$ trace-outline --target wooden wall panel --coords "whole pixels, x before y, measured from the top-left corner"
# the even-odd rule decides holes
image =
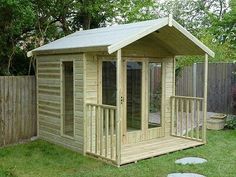
[[[164,113],[165,135],[166,136],[170,135],[171,131],[171,103],[170,98],[173,94],[174,96],[174,86],[175,82],[174,69],[174,62],[173,58],[163,59],[164,65],[164,83],[163,87],[165,88],[164,91]]]
[[[86,89],[85,94],[86,98],[84,99],[85,101],[85,103],[98,103],[98,84],[99,80],[98,75],[99,75],[98,70],[98,61],[96,55],[89,53],[88,53],[83,56],[86,58],[86,66],[85,68],[86,72],[85,76],[86,82]],[[95,122],[93,118],[92,124],[87,125],[87,130],[95,130]],[[89,135],[87,141],[91,141],[91,137]],[[95,133],[92,138],[93,140],[94,142],[95,140]],[[89,148],[88,146],[87,148]]]
[[[39,131],[38,133],[39,137],[43,139],[63,146],[77,151],[82,152],[83,150],[83,86],[83,62],[82,55],[61,55],[39,56],[37,58],[37,77],[38,103],[37,101],[38,111]],[[62,65],[62,61],[66,61],[69,60],[74,62],[74,103],[75,135],[73,138],[69,138],[62,135],[62,99],[62,91],[61,86],[62,78],[61,73]]]
[[[97,103],[98,91],[98,61],[96,56],[91,54],[87,54],[85,55],[86,57],[86,102],[93,103]]]

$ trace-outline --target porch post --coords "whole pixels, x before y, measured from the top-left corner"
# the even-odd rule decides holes
[[[206,121],[207,117],[207,95],[208,79],[208,54],[205,54],[204,72],[204,94],[203,109],[203,142],[206,143],[206,127],[207,119]]]
[[[116,134],[117,138],[116,136],[116,155],[117,165],[120,166],[121,162],[121,126],[122,110],[122,106],[121,106],[123,101],[122,94],[122,63],[121,50],[120,48],[117,52],[117,68],[116,79],[117,91],[116,105],[117,109],[116,118],[117,124],[116,122],[117,127]]]

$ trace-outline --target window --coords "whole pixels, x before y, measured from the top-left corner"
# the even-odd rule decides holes
[[[74,89],[73,78],[73,62],[69,61],[67,63],[67,61],[62,63],[63,71],[63,134],[69,136],[73,136],[74,134],[74,96],[74,92],[73,87]]]
[[[162,70],[161,63],[149,63],[149,111],[148,124],[148,128],[159,127],[161,126],[161,109],[162,91]]]
[[[116,62],[114,61],[103,61],[102,68],[102,104],[111,105],[115,106],[116,104]]]

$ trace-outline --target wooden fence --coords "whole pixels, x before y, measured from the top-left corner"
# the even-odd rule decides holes
[[[35,76],[1,76],[0,79],[0,147],[9,144],[16,143],[22,140],[31,138],[31,137],[36,135],[37,128],[36,125],[37,121],[36,120],[36,111],[35,80]]]
[[[236,114],[236,64],[232,63],[209,63],[208,76],[208,102],[207,104],[208,108],[208,112],[217,112],[231,114]],[[187,96],[199,97],[203,97],[203,92],[204,84],[203,80],[204,76],[204,66],[202,63],[198,63],[191,66],[186,67],[176,76],[176,95]]]

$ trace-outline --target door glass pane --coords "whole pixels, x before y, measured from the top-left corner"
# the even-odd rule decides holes
[[[141,102],[142,84],[141,86],[142,80],[142,63],[140,62],[127,62],[127,131],[137,130],[141,130]]]
[[[161,63],[149,63],[149,113],[148,124],[148,128],[159,127],[161,126],[161,105],[162,83],[162,72]]]
[[[102,65],[102,104],[113,105],[115,106],[116,104],[116,62],[114,61],[104,61]]]
[[[63,132],[65,135],[72,136],[74,135],[74,107],[73,102],[74,96],[74,92],[73,87],[74,89],[73,82],[73,62],[63,62],[63,67],[64,73],[63,71],[64,77],[63,75],[64,95],[64,107],[63,126]]]

